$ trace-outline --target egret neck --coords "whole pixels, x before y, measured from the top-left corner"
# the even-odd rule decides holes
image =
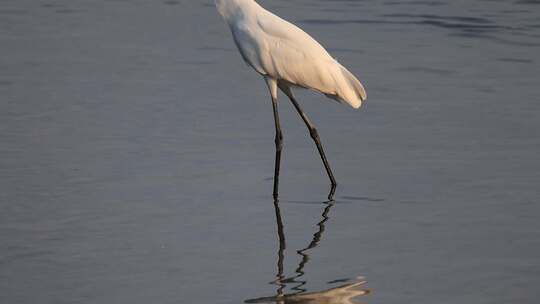
[[[226,22],[230,25],[236,21],[247,17],[253,15],[257,9],[263,9],[253,0],[215,0],[215,4],[220,15],[224,18]]]

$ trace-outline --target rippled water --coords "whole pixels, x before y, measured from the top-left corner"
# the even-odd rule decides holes
[[[325,202],[329,182],[304,125],[284,97],[280,108],[285,140],[278,205],[271,198],[274,154],[272,108],[263,81],[241,62],[227,28],[210,1],[163,1],[3,0],[0,9],[0,303],[405,303],[537,303],[540,280],[539,184],[540,180],[540,6],[538,1],[301,1],[267,0],[258,2],[308,31],[365,83],[370,98],[358,112],[313,93],[299,90],[298,99],[317,126],[339,185],[335,202]]]

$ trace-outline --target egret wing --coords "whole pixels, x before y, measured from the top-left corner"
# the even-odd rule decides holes
[[[335,80],[333,76],[332,70],[335,70],[338,64],[319,43],[306,33],[294,25],[270,13],[262,15],[258,20],[259,28],[264,34],[260,57],[263,66],[269,75],[286,81],[298,86],[304,87],[316,90],[326,94],[336,93],[333,89]]]
[[[353,108],[358,108],[366,97],[365,90],[356,77],[335,60],[316,40],[299,28],[275,15],[267,11],[256,19],[260,29],[263,33],[260,52],[261,63],[267,74],[278,79],[284,80],[294,85],[318,91],[333,99],[350,104]]]

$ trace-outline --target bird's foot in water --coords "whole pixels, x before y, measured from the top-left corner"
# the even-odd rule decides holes
[[[333,183],[332,182],[330,191],[328,195],[328,200],[330,201],[334,201],[334,196],[337,185],[338,184]]]

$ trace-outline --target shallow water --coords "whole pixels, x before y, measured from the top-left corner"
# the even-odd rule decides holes
[[[271,105],[263,81],[242,63],[225,25],[219,18],[211,1],[66,1],[4,0],[0,6],[0,303],[308,303],[357,301],[363,303],[537,303],[540,280],[540,155],[540,6],[537,1],[258,1],[269,9],[303,27],[364,82],[370,98],[358,112],[313,93],[299,90],[297,97],[318,128],[339,185],[334,203],[325,202],[329,184],[315,149],[300,119],[284,97],[280,108],[285,140],[279,204],[275,206],[271,198],[274,150]]]

